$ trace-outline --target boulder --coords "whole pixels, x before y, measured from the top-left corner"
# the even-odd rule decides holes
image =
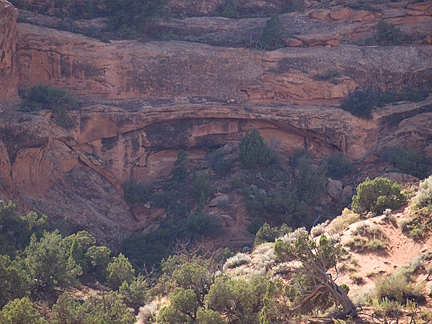
[[[398,173],[394,172],[396,173],[386,173],[382,175],[381,176],[381,177],[389,179],[394,182],[396,182],[400,184],[417,183],[419,180],[419,179],[413,176],[408,174]]]
[[[342,191],[343,191],[343,185],[341,181],[335,180],[329,178],[328,181],[327,186],[326,184],[328,195],[331,197],[333,201],[337,201],[340,199]]]
[[[297,39],[291,38],[283,38],[282,40],[282,44],[287,47],[299,47],[304,45],[302,41]]]
[[[209,206],[212,207],[216,207],[220,204],[229,204],[229,196],[225,194],[223,194],[221,195],[216,197],[209,202]]]

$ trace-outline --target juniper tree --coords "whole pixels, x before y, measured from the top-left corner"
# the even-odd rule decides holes
[[[292,281],[286,285],[279,281],[274,280],[270,282],[264,301],[264,307],[261,315],[262,323],[270,323],[276,320],[285,320],[299,314],[307,314],[316,309],[324,310],[336,303],[340,308],[339,312],[333,316],[336,318],[348,315],[357,316],[356,307],[347,295],[346,287],[337,285],[334,281],[338,278],[336,266],[339,256],[345,252],[339,243],[334,244],[331,240],[327,239],[323,234],[317,243],[307,235],[300,235],[295,240],[279,239],[275,244],[275,251],[280,261],[289,262],[287,266],[293,275]],[[330,268],[335,268],[335,274],[329,273]]]
[[[258,166],[264,166],[268,165],[271,161],[271,152],[270,148],[266,145],[263,138],[260,134],[258,129],[254,128],[250,133],[246,132],[245,136],[241,139],[240,148],[240,153],[239,157],[242,168],[250,169],[254,168]]]

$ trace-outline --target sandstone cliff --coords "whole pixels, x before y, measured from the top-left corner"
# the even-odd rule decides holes
[[[423,41],[411,46],[363,47],[342,43],[355,35],[366,35],[382,15],[335,10],[327,12],[312,10],[300,16],[284,16],[286,23],[306,22],[305,34],[295,34],[287,44],[296,40],[311,47],[288,47],[269,52],[248,48],[231,48],[179,41],[113,41],[106,43],[82,35],[19,22],[15,30],[16,11],[5,0],[0,0],[7,13],[0,18],[2,55],[0,99],[6,102],[18,92],[40,84],[69,89],[83,100],[83,108],[69,113],[70,123],[66,130],[52,123],[48,111],[36,116],[10,110],[0,118],[0,199],[14,199],[24,212],[33,209],[47,214],[53,219],[66,218],[78,228],[86,228],[102,242],[114,248],[126,236],[150,224],[137,218],[123,201],[122,183],[130,179],[142,182],[150,182],[168,176],[179,148],[187,149],[195,157],[204,157],[207,148],[238,142],[245,132],[255,127],[266,137],[274,136],[281,140],[287,155],[299,148],[306,148],[318,158],[341,151],[352,160],[376,161],[380,152],[388,146],[401,145],[432,154],[432,99],[417,103],[402,103],[377,110],[372,120],[358,119],[337,107],[356,87],[398,91],[409,85],[430,91],[432,87],[432,47]],[[335,69],[342,75],[333,83],[314,77]],[[327,26],[324,33],[317,35],[313,31],[316,26]],[[224,22],[219,18],[212,18],[218,25]],[[159,22],[174,25],[180,22]],[[355,13],[356,25],[351,25]]]
[[[0,76],[0,101],[13,99],[17,97],[17,80],[18,82],[17,73],[17,55],[16,50],[17,34],[16,21],[18,14],[18,10],[13,7],[9,2],[2,0],[0,3]]]

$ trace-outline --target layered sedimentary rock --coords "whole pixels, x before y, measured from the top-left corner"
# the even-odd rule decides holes
[[[80,35],[19,23],[18,57],[19,83],[23,89],[42,84],[49,84],[56,87],[67,87],[75,94],[88,94],[112,98],[167,98],[201,96],[222,100],[238,100],[247,99],[244,94],[250,97],[267,99],[268,95],[258,93],[291,84],[282,80],[299,79],[299,71],[306,70],[312,75],[325,73],[329,70],[337,70],[344,76],[353,80],[363,88],[398,91],[407,86],[418,87],[425,90],[432,87],[432,46],[366,47],[343,45],[329,49],[324,47],[308,48],[285,48],[270,52],[238,48],[214,47],[202,44],[181,42],[154,42],[140,43],[136,41],[115,41],[108,44]],[[337,98],[341,100],[348,96],[353,86],[349,85],[343,90],[338,90],[341,86],[328,83],[325,88],[336,88],[324,92],[317,97],[324,100]],[[284,92],[286,103],[307,100],[307,97],[297,98],[288,90]],[[262,75],[270,69],[275,69],[278,73]],[[314,87],[312,77],[309,87]],[[245,84],[249,84],[248,89],[243,88]]]
[[[18,80],[16,48],[17,36],[16,20],[18,15],[18,10],[15,8],[8,2],[4,0],[0,0],[0,101],[15,99],[17,96],[17,84]]]

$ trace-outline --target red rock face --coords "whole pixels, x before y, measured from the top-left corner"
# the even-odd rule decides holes
[[[18,10],[13,7],[10,3],[4,0],[0,0],[0,100],[9,100],[17,98],[17,84],[18,80],[16,50],[17,34],[16,21],[18,14]]]

